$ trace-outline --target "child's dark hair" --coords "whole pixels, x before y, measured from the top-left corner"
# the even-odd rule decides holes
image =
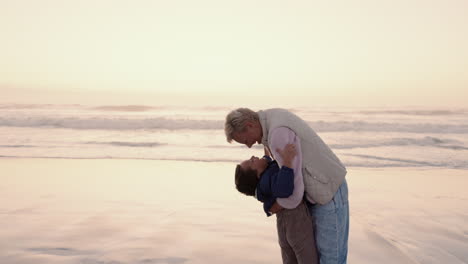
[[[236,189],[240,192],[246,195],[250,196],[254,196],[255,194],[256,187],[258,183],[257,172],[254,170],[250,170],[252,169],[245,170],[239,165],[237,165],[235,173],[235,181]]]

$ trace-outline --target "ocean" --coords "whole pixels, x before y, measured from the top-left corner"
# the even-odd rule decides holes
[[[152,106],[133,105],[119,106],[0,104],[0,166],[2,170],[0,210],[0,263],[114,264],[135,263],[142,264],[281,263],[280,249],[277,240],[275,217],[266,217],[261,203],[235,190],[233,179],[236,163],[251,156],[264,154],[261,145],[251,148],[226,142],[223,129],[224,119],[232,107]],[[376,108],[297,107],[289,109],[307,121],[330,146],[347,167],[350,205],[349,263],[450,263],[457,264],[468,263],[468,195],[466,191],[468,162],[468,109]]]
[[[139,105],[109,106],[0,104],[0,158],[51,158],[74,159],[134,159],[221,162],[238,162],[253,155],[262,156],[263,148],[257,145],[250,149],[235,143],[231,144],[226,142],[223,129],[225,116],[233,107],[209,107],[161,105],[157,106]],[[297,107],[288,109],[307,121],[310,125],[332,149],[347,167],[367,168],[400,167],[447,168],[464,170],[468,169],[468,109],[391,108],[387,107],[374,108],[364,107],[331,107],[325,108]],[[254,110],[261,108],[248,106]]]

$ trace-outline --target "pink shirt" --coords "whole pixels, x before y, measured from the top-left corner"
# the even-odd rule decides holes
[[[284,208],[292,209],[298,206],[302,200],[304,195],[304,185],[302,171],[302,155],[300,141],[299,137],[290,129],[286,127],[279,127],[272,130],[269,134],[269,145],[270,151],[280,167],[283,165],[283,161],[277,150],[278,149],[282,150],[288,144],[295,144],[297,154],[295,158],[293,163],[294,165],[292,169],[294,170],[294,190],[292,195],[287,198],[277,198],[277,203]]]

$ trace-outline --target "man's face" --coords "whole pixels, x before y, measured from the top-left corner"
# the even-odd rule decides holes
[[[257,158],[259,157],[252,156],[251,158],[240,163],[241,168],[245,171],[246,170],[253,170],[257,172],[257,177],[266,169],[267,165],[268,164],[266,160],[262,158],[263,159]]]
[[[233,137],[234,141],[239,142],[237,143],[243,144],[250,148],[256,143],[260,144],[261,142],[261,132],[259,127],[254,125],[253,123],[247,122],[243,131],[233,133]]]

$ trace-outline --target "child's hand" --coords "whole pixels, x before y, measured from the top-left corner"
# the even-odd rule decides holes
[[[277,151],[280,155],[283,161],[283,165],[290,168],[293,168],[293,161],[297,154],[297,151],[294,144],[287,144],[284,148],[283,150],[279,149],[277,149]]]

